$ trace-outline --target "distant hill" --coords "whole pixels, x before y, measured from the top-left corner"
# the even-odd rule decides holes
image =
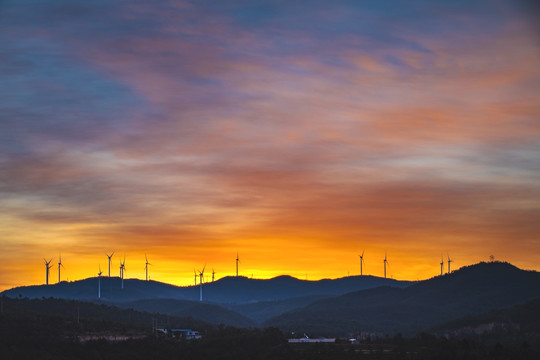
[[[204,303],[195,301],[171,299],[150,299],[146,300],[140,300],[129,302],[116,303],[119,307],[128,308],[153,313],[167,314],[182,318],[191,317],[212,324],[222,324],[230,326],[243,327],[255,327],[255,322],[242,315],[214,304]]]
[[[413,283],[409,281],[401,281],[370,276],[354,276],[335,279],[326,279],[315,281],[300,280],[289,276],[280,276],[269,280],[251,279],[244,277],[226,277],[215,282],[205,285],[204,294],[206,300],[219,303],[251,303],[263,301],[276,301],[300,297],[326,295],[339,295],[354,291],[372,288],[380,286],[405,287]]]
[[[405,288],[382,287],[349,293],[341,296],[324,299],[297,310],[280,315],[265,322],[265,326],[275,326],[284,329],[323,335],[346,335],[350,333],[370,332],[391,334],[400,332],[409,335],[464,316],[482,313],[494,309],[512,306],[540,296],[540,273],[521,270],[508,263],[492,262],[494,263],[481,263],[463,268],[453,273],[422,281]]]
[[[172,285],[154,281],[143,281],[135,279],[128,279],[124,280],[124,289],[121,288],[121,279],[118,277],[101,277],[101,300],[106,301],[129,301],[154,297],[174,298],[182,296],[182,288]],[[3,292],[0,294],[10,297],[46,298],[51,297],[55,298],[93,301],[98,299],[98,278],[95,277],[71,282],[64,281],[56,284],[48,285],[38,285],[18,287]]]
[[[219,303],[250,303],[262,301],[275,301],[304,296],[331,295],[340,295],[348,292],[382,286],[404,287],[410,285],[410,281],[400,281],[369,276],[356,276],[337,279],[327,279],[316,281],[308,281],[296,279],[289,276],[282,276],[267,280],[251,279],[244,277],[226,277],[214,282],[203,284],[203,299],[208,302]],[[199,286],[180,287],[155,281],[146,281],[135,279],[124,280],[124,289],[121,289],[121,280],[117,277],[101,277],[101,290],[102,300],[115,302],[140,300],[155,298],[170,299],[199,300]],[[98,277],[72,282],[62,282],[58,284],[17,287],[0,293],[10,297],[22,297],[35,298],[48,297],[83,300],[97,300]]]
[[[269,301],[263,301],[250,303],[232,304],[223,304],[228,308],[249,318],[261,325],[265,321],[271,318],[292,310],[304,307],[316,301],[326,298],[331,297],[330,295],[312,295],[310,296],[297,297],[283,300]]]

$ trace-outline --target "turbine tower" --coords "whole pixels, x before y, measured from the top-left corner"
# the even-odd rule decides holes
[[[212,269],[212,282],[214,282],[215,276],[215,272],[213,267]]]
[[[59,254],[58,271],[58,283],[60,283],[61,279],[61,267],[64,267],[65,268],[62,263],[61,260],[61,254]]]
[[[362,255],[359,255],[360,261],[360,274],[362,277],[363,273],[363,266],[364,258],[363,260],[364,256],[364,252],[363,250]]]
[[[49,273],[52,266],[50,266],[51,261],[52,263],[52,257],[48,262],[44,257],[44,260],[46,268],[46,285],[50,284],[49,283]]]
[[[203,301],[202,294],[202,289],[204,277],[204,272],[206,264],[205,264],[202,270],[203,271],[199,271],[200,281],[199,279],[200,287],[200,299],[201,303]]]
[[[448,264],[448,273],[452,272],[451,271],[451,262],[453,262],[453,261],[449,256],[447,252]]]
[[[100,299],[101,295],[101,278],[102,272],[100,267],[99,265],[98,280],[98,299]]]
[[[238,253],[237,251],[236,264],[236,277],[238,277],[238,270],[239,258]]]
[[[108,258],[108,277],[112,276],[111,275],[111,259],[114,254],[114,253],[113,251],[110,255],[106,254],[106,255]]]
[[[441,261],[440,265],[441,277],[443,274],[444,260],[442,254],[441,257]]]
[[[146,264],[145,265],[146,280],[147,282],[149,278],[148,277],[148,265],[152,265],[153,264],[149,263],[147,257],[145,253]]]
[[[194,284],[196,287],[197,283],[197,273],[195,269],[194,270]]]
[[[387,262],[388,264],[387,258],[387,254],[385,250],[384,266],[384,278],[388,277],[386,275]]]

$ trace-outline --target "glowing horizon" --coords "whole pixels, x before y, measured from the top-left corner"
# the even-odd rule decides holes
[[[440,273],[440,255],[453,257],[452,269],[486,260],[491,255],[525,269],[540,270],[540,55],[537,15],[529,3],[506,0],[442,3],[420,0],[405,2],[312,2],[309,7],[301,3],[182,1],[124,1],[89,3],[78,0],[24,3],[5,1],[0,46],[2,54],[0,96],[0,289],[46,282],[43,258],[62,256],[64,281],[94,276],[106,263],[105,253],[126,254],[127,277],[144,278],[144,253],[150,258],[150,278],[175,284],[191,284],[193,268],[214,267],[219,278],[235,272],[234,254],[241,252],[240,274],[263,278],[284,275],[313,279],[341,277],[360,273],[358,254],[366,252],[365,273],[382,277],[384,252],[388,251],[391,277],[407,280],[426,279]],[[50,278],[57,279],[54,266]]]
[[[207,262],[200,263],[182,262],[179,268],[172,269],[170,260],[163,265],[149,257],[149,280],[162,282],[179,286],[194,286],[194,271],[198,274],[202,267],[206,265],[205,276],[205,282],[211,281],[213,271],[215,271],[215,280],[230,276],[235,277],[235,252],[230,262],[216,261],[217,266]],[[351,276],[360,276],[360,264],[358,256],[355,264],[351,261],[334,263],[339,270],[333,271],[312,269],[303,272],[293,265],[288,270],[284,269],[274,270],[257,268],[254,259],[247,256],[247,267],[243,265],[243,255],[240,259],[239,276],[256,279],[270,279],[282,275],[290,276],[302,280],[314,281],[324,279],[333,279]],[[99,260],[93,255],[82,255],[62,253],[62,264],[69,264],[69,268],[63,267],[61,273],[61,281],[71,282],[97,276],[99,266],[103,277],[108,277],[108,261],[105,253]],[[387,252],[389,265],[387,269],[387,278],[399,280],[425,280],[440,275],[440,258],[431,264],[423,263],[417,266],[410,266],[412,262],[410,258],[404,261],[392,257],[392,252]],[[126,256],[126,272],[125,279],[145,280],[145,261],[144,254],[130,257],[129,252]],[[373,264],[367,252],[363,258],[370,265],[363,264],[363,276],[370,276],[383,277],[383,265],[384,251],[381,251]],[[41,267],[41,272],[33,270],[29,283],[3,287],[0,291],[19,286],[40,285],[45,284],[45,266],[42,258],[40,266],[33,264],[32,268]],[[44,258],[48,260],[52,258],[49,280],[50,285],[58,283],[58,255],[54,257]],[[490,261],[489,256],[482,258],[478,258],[472,263],[464,263],[449,255],[452,261],[451,268],[452,272],[464,266],[472,265],[482,261]],[[111,265],[111,277],[119,278],[119,265],[124,256],[115,254],[112,258]],[[444,262],[443,275],[448,273],[448,254],[442,254]],[[517,267],[532,271],[518,264],[508,261]],[[74,262],[75,256],[84,260]],[[90,269],[94,263],[98,263],[94,270]],[[199,284],[199,275],[197,275],[197,284]],[[500,261],[507,261],[502,259],[494,259]]]

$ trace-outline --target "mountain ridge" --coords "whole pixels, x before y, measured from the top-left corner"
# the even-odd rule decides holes
[[[401,287],[408,286],[414,282],[380,278],[371,276],[356,276],[334,279],[325,279],[314,281],[301,280],[286,275],[268,279],[250,279],[246,277],[225,277],[216,281],[203,284],[203,300],[208,302],[221,303],[250,303],[262,301],[278,301],[302,296],[337,295],[352,291],[386,285]],[[121,279],[117,277],[101,277],[101,299],[105,301],[117,302],[141,300],[153,298],[188,300],[196,301],[200,299],[200,285],[183,287],[155,281],[147,281],[136,279],[124,279],[124,289],[121,288]],[[34,285],[17,287],[3,291],[0,295],[15,297],[19,296],[32,298],[47,297],[92,301],[97,299],[98,277],[92,277],[72,282],[64,282],[48,285]]]
[[[540,296],[540,272],[522,270],[508,263],[481,263],[465,267],[452,273],[422,281],[403,288],[381,287],[353,292],[335,297],[323,299],[296,310],[282,314],[266,321],[264,326],[274,326],[295,331],[310,331],[314,333],[332,336],[363,332],[382,333],[395,333],[399,332],[410,334],[427,329],[439,323],[447,322],[457,318],[517,304]]]

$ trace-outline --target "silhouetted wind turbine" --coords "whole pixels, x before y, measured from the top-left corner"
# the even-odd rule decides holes
[[[238,277],[238,270],[239,258],[238,253],[237,251],[236,264],[236,277]]]
[[[100,294],[102,293],[100,291],[101,279],[102,272],[100,266],[99,264],[98,280],[98,299],[100,298]]]
[[[145,264],[146,280],[147,282],[148,280],[148,265],[152,265],[153,264],[149,263],[147,257],[145,253],[146,264]]]
[[[443,275],[443,271],[444,261],[442,253],[441,256],[441,261],[440,265],[441,267],[440,272],[441,270],[441,276]]]
[[[387,260],[387,254],[385,250],[384,266],[384,278],[388,277],[386,275],[386,269],[388,261]]]
[[[214,282],[214,278],[215,274],[214,268],[212,268],[212,282]]]
[[[452,272],[451,271],[451,262],[453,262],[449,256],[448,252],[447,254],[448,260],[448,273]]]
[[[124,287],[124,272],[126,271],[125,264],[125,255],[124,258],[123,262],[120,263],[120,269],[121,285],[122,290]]]
[[[58,272],[58,283],[60,283],[61,279],[61,267],[64,267],[65,268],[62,263],[61,260],[61,254],[59,254]]]
[[[114,253],[113,251],[110,255],[106,254],[106,255],[108,258],[108,277],[112,276],[111,275],[111,259],[114,254]]]
[[[47,262],[45,258],[44,259],[44,260],[46,268],[46,285],[50,284],[49,283],[49,272],[51,267],[50,264],[52,260],[52,258]]]
[[[206,265],[206,263],[201,271],[199,272],[200,280],[199,279],[200,285],[200,299],[201,303],[203,301],[202,294],[202,289],[204,276],[204,272]]]
[[[362,255],[359,255],[360,261],[360,274],[362,277],[363,273],[363,266],[364,258],[363,260],[364,255],[364,251],[363,250]]]

